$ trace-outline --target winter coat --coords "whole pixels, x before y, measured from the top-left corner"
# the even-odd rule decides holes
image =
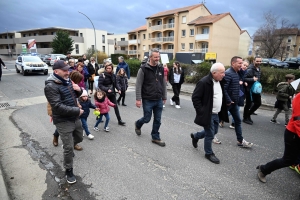
[[[244,77],[244,81],[247,82],[248,86],[246,87],[246,91],[249,92],[250,92],[250,90],[255,81],[253,79],[254,76],[259,79],[256,80],[260,82],[261,72],[261,70],[259,66],[258,70],[252,63],[248,68],[246,73]]]
[[[277,87],[278,91],[276,98],[277,100],[286,102],[290,99],[289,97],[294,95],[295,91],[293,87],[291,85],[286,82],[280,82],[282,83],[278,83]]]
[[[174,84],[174,68],[171,68],[171,69],[169,73],[169,82],[171,85]],[[182,72],[181,73],[179,84],[185,83],[184,82],[184,71],[181,67]]]
[[[85,75],[84,70],[83,70],[80,72],[83,76],[82,80],[78,83],[78,86],[82,88],[85,88],[85,82],[84,81],[85,77],[84,79]]]
[[[71,81],[68,82],[67,85],[64,85],[61,80],[60,80],[52,74],[46,79],[45,85],[44,92],[47,99],[51,106],[52,112],[53,123],[55,124],[68,121],[74,121],[79,117],[80,111],[80,110],[77,103],[77,98],[82,94],[82,90],[79,92],[74,90]]]
[[[197,83],[193,93],[192,95],[192,99],[193,105],[196,111],[196,116],[194,122],[198,125],[205,127],[210,126],[212,113],[213,103],[214,87],[212,74],[210,72],[210,74],[204,77]],[[218,114],[220,119],[226,122],[228,122],[229,121],[226,103],[226,98],[224,94],[224,84],[225,80],[223,79],[220,83],[222,90],[223,96],[221,110]]]
[[[240,78],[239,74],[231,67],[225,71],[225,75],[224,80],[225,78],[226,82],[224,85],[224,94],[226,98],[226,103],[227,105],[233,102],[237,104],[238,104],[239,100],[240,88],[240,83],[239,85]]]
[[[95,69],[91,63],[88,63],[87,68],[90,76],[92,76],[94,74],[96,76],[98,76],[98,73],[99,67],[97,63],[95,63]]]
[[[118,87],[118,89],[119,87],[121,91],[126,91],[128,87],[128,81],[126,76],[123,76],[117,75],[116,80]]]
[[[120,69],[123,68],[126,74],[128,79],[130,79],[130,70],[129,65],[125,62],[124,61],[120,63],[117,65],[116,71],[116,75]]]
[[[102,91],[106,92],[107,95],[109,95],[108,91],[109,89],[112,90],[111,94],[115,94],[115,88],[119,91],[120,89],[116,83],[116,78],[115,74],[111,73],[103,72],[105,73],[103,73],[99,75],[98,84],[98,89],[99,87]]]
[[[90,112],[90,108],[96,109],[96,106],[94,104],[93,105],[89,99],[87,101],[83,101],[79,100],[79,102],[82,108],[80,109],[84,110],[83,114],[79,116],[81,117],[79,118],[87,118],[89,116]]]
[[[106,96],[105,99],[103,102],[96,101],[95,99],[95,104],[98,109],[99,107],[100,113],[101,114],[105,114],[109,112],[110,111],[110,107],[108,106],[115,107],[116,105],[110,101]]]
[[[242,80],[243,84],[240,84],[240,90],[242,93],[240,94],[244,94],[239,96],[239,100],[238,105],[240,106],[244,106],[245,96],[245,91],[246,93],[245,88],[247,86],[243,85],[245,84],[244,79],[245,73],[246,75],[247,70],[243,71],[245,70],[240,69],[240,71],[238,72],[240,79],[241,82]]]
[[[297,94],[293,100],[292,103],[292,115],[286,127],[286,129],[294,133],[299,137],[300,137],[300,121],[299,119],[295,119],[296,116],[296,118],[300,117],[300,94]],[[295,140],[298,138],[293,139]]]

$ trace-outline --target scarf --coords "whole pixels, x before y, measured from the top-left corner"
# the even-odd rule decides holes
[[[54,76],[61,81],[64,86],[68,86],[70,82],[70,81],[69,77],[68,80],[63,79],[63,78],[58,75],[54,73],[53,74]]]

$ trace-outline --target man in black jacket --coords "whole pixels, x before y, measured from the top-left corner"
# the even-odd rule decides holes
[[[195,149],[198,147],[197,143],[199,139],[204,139],[204,143],[205,157],[212,162],[216,164],[220,164],[220,161],[215,155],[212,149],[212,141],[215,135],[218,131],[219,122],[219,118],[228,123],[228,117],[226,105],[226,101],[224,93],[224,81],[221,81],[225,75],[225,68],[223,64],[219,63],[212,64],[212,66],[209,74],[201,79],[197,84],[192,95],[192,100],[194,107],[196,111],[196,117],[194,121],[197,125],[203,126],[205,128],[201,132],[191,133],[192,143]]]
[[[253,122],[250,116],[260,107],[261,103],[261,94],[256,94],[252,93],[252,100],[251,97],[250,90],[254,83],[254,82],[259,81],[260,83],[261,72],[260,65],[262,61],[262,59],[260,56],[256,56],[254,60],[254,64],[251,64],[248,68],[246,73],[244,77],[244,81],[248,84],[245,91],[246,91],[246,103],[244,109],[243,118],[243,122],[248,124],[252,126]],[[252,103],[253,101],[253,105],[251,108]]]
[[[47,78],[46,83],[44,90],[45,95],[47,99],[51,106],[53,122],[61,138],[63,144],[64,154],[64,167],[66,170],[66,178],[68,183],[75,183],[76,179],[73,173],[73,148],[78,148],[78,143],[82,142],[83,138],[83,131],[81,123],[79,117],[84,111],[78,107],[77,99],[82,93],[82,89],[78,85],[71,82],[69,78],[69,70],[70,66],[65,63],[65,61],[60,60],[55,62],[53,66],[53,73]]]
[[[141,135],[141,128],[144,124],[150,122],[152,115],[152,111],[154,115],[152,133],[151,131],[152,138],[152,142],[160,146],[165,146],[165,142],[161,141],[159,130],[161,123],[161,116],[163,108],[163,104],[165,104],[167,97],[166,83],[164,77],[164,70],[161,64],[159,64],[160,54],[158,49],[152,49],[149,53],[149,61],[143,65],[141,67],[138,72],[136,80],[136,105],[139,109],[143,103],[144,116],[135,122],[135,131],[137,135]]]
[[[230,112],[234,120],[235,130],[237,138],[237,145],[241,147],[245,147],[247,148],[252,147],[253,143],[247,142],[247,141],[243,139],[242,133],[241,120],[239,110],[239,98],[243,96],[241,95],[240,94],[240,78],[239,74],[238,74],[243,64],[243,61],[241,57],[235,56],[231,59],[231,67],[227,69],[225,73],[225,77],[224,94],[226,98],[226,102],[228,111]]]

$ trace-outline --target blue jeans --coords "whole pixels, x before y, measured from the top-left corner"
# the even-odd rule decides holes
[[[241,124],[241,120],[239,110],[239,106],[236,104],[232,104],[229,106],[227,106],[228,112],[230,112],[234,120],[235,130],[237,138],[238,141],[241,142],[243,141],[242,131]]]
[[[234,118],[232,116],[232,124],[235,124]],[[228,117],[232,115],[231,114],[228,110]],[[240,111],[240,107],[238,105],[238,113]]]
[[[100,115],[94,127],[98,127],[99,123],[102,121],[102,117],[105,116],[106,120],[105,122],[104,129],[107,127],[110,120],[110,116],[109,113],[103,113],[105,114],[100,114]]]
[[[161,123],[161,116],[163,108],[163,103],[162,99],[156,100],[152,100],[142,99],[143,110],[144,114],[143,117],[136,121],[136,126],[139,130],[144,124],[144,123],[148,123],[151,119],[152,115],[152,110],[153,112],[154,117],[151,135],[153,140],[160,140],[160,135],[159,130]]]
[[[85,131],[87,136],[90,134],[89,129],[88,131],[87,118],[80,118],[81,120],[82,126]]]
[[[197,139],[203,139],[204,137],[204,150],[207,155],[213,154],[212,145],[212,141],[214,138],[215,134],[217,134],[219,125],[219,118],[218,114],[212,114],[211,119],[211,121],[209,126],[205,126],[203,130],[194,134],[194,138]]]
[[[87,92],[88,93],[89,86],[88,81],[83,82],[85,83],[85,89]]]

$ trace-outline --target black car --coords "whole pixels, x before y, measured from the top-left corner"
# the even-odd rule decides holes
[[[289,66],[289,64],[285,62],[283,62],[277,59],[272,58],[270,59],[269,60],[269,64],[271,67],[278,68],[283,68],[287,69]]]
[[[289,64],[289,69],[300,69],[300,57],[296,58],[298,57],[293,57],[289,58],[286,58],[284,61],[284,62]]]

